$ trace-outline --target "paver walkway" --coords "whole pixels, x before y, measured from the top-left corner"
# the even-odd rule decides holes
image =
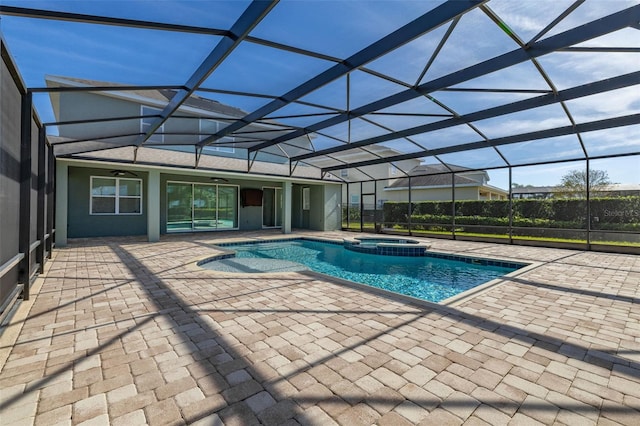
[[[130,425],[155,424],[250,425],[339,424],[343,425],[554,424],[640,424],[640,256],[632,256],[431,239],[432,250],[540,262],[539,266],[453,306],[416,306],[303,273],[235,275],[193,268],[193,260],[214,254],[211,242],[240,234],[168,236],[156,244],[133,238],[80,240],[55,251],[15,343],[0,342],[10,353],[0,373],[0,425]],[[250,237],[278,235],[258,232]],[[341,232],[321,235],[341,238]]]

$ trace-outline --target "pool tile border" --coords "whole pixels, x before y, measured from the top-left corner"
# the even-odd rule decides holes
[[[295,272],[313,276],[324,277],[324,279],[363,290],[372,292],[391,299],[417,305],[428,306],[456,306],[487,291],[513,277],[540,266],[540,262],[522,262],[506,261],[497,259],[471,256],[464,256],[435,252],[426,251],[422,257],[430,257],[461,262],[478,265],[503,267],[515,270],[504,275],[438,302],[434,302],[390,291],[377,287],[351,281],[314,271]],[[343,242],[333,239],[301,236],[303,237],[279,238],[272,238],[219,242],[211,246],[222,250],[226,252],[203,258],[194,259],[192,265],[196,270],[206,270],[213,273],[224,273],[204,268],[200,265],[208,262],[236,257],[236,252],[226,247],[238,246],[306,240],[343,246]],[[227,274],[251,274],[247,272],[223,272]],[[265,272],[262,274],[279,274],[275,272]]]

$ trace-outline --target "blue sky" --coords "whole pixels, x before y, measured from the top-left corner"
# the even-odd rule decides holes
[[[48,74],[143,85],[182,85],[220,39],[215,36],[199,35],[2,16],[0,27],[28,87],[44,87],[44,74]],[[283,1],[251,32],[253,36],[340,58],[349,56],[441,3],[434,1],[299,1]],[[422,80],[424,66],[445,33],[445,25],[368,64],[368,68],[410,84],[422,83],[515,49],[515,43],[479,9],[463,16]],[[202,86],[211,88],[261,93],[278,96],[332,66],[332,62],[294,54],[253,43],[242,43]],[[70,1],[2,0],[4,5],[47,9],[227,29],[247,7],[248,1],[150,1]],[[639,53],[565,52],[541,56],[539,63],[558,90],[639,70]],[[521,39],[528,41],[573,2],[563,0],[524,2],[517,0],[491,0],[487,4]],[[569,125],[570,121],[558,104],[474,123],[479,131],[491,138]],[[577,123],[640,112],[640,89],[636,86],[615,92],[571,101],[566,104]],[[501,152],[513,164],[581,157],[579,140],[573,136],[502,147]],[[549,90],[549,85],[531,61],[457,85],[462,88],[498,88]],[[640,125],[583,135],[583,144],[592,155],[640,152]],[[467,93],[438,91],[431,95],[460,115],[532,96],[522,93]],[[353,109],[386,95],[405,90],[404,86],[355,70],[349,75],[349,106]],[[638,1],[614,0],[604,1],[588,0],[548,33],[548,37],[601,16],[635,5]],[[514,168],[514,181],[523,184],[553,185],[567,172],[585,162]],[[464,125],[413,138],[421,147],[432,148],[480,140],[479,134]],[[593,161],[591,166],[607,170],[613,182],[640,183],[639,156]],[[342,109],[347,108],[346,76],[307,96],[302,100]],[[323,130],[324,134],[354,141],[387,132],[380,127],[356,118],[349,126],[345,124]],[[591,47],[640,47],[640,30],[625,29],[585,44]],[[481,163],[491,167],[503,162],[493,149],[475,153],[446,156],[446,161],[476,167]],[[387,115],[368,118],[395,131],[436,120],[432,118]],[[388,112],[448,113],[424,97],[390,108]],[[215,94],[216,100],[251,111],[266,103],[264,99]],[[54,120],[48,96],[39,94],[34,101],[43,122]],[[291,104],[274,115],[314,113],[326,110]],[[490,172],[494,186],[507,187],[505,172]],[[387,144],[408,153],[418,149],[404,140]],[[337,145],[334,140],[319,135],[315,142],[319,147]],[[281,121],[302,126],[309,120],[302,118]]]

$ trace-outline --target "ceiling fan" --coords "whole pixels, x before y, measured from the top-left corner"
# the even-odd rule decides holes
[[[132,176],[137,177],[137,174],[127,170],[111,170],[110,173],[115,177],[121,177],[129,175]]]

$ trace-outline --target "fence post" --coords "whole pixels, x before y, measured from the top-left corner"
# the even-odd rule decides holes
[[[587,240],[587,250],[591,250],[591,214],[590,191],[590,161],[588,157],[586,159],[586,205],[586,218],[587,224],[586,222]]]
[[[509,170],[509,215],[508,217],[509,223],[508,227],[509,243],[513,245],[513,204],[512,181],[512,168],[510,165]]]
[[[411,181],[411,177],[409,174],[408,179],[408,232],[411,237],[412,234],[412,194]]]
[[[44,269],[46,244],[45,237],[45,202],[46,180],[46,158],[45,127],[40,127],[38,134],[38,163],[37,186],[37,203],[36,238],[40,243],[36,250],[36,261],[39,266],[39,273],[43,273]]]
[[[451,229],[453,239],[455,240],[456,238],[455,228],[456,222],[455,218],[456,214],[455,201],[455,174],[453,171],[451,174],[451,182],[452,192],[451,196],[452,200],[452,231]]]
[[[47,181],[46,185],[47,191],[47,222],[46,232],[49,236],[46,241],[46,250],[49,260],[52,256],[53,242],[54,238],[55,220],[54,214],[55,210],[55,184],[54,180],[55,174],[55,161],[53,149],[53,146],[48,146],[47,151],[47,159],[48,163],[47,170]],[[45,132],[45,139],[46,137],[46,130]]]

